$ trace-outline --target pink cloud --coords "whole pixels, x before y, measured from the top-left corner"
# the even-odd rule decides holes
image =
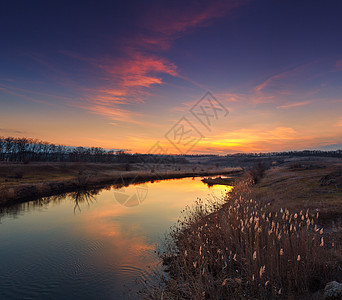
[[[91,100],[84,103],[82,103],[74,104],[73,106],[87,110],[95,114],[107,117],[113,120],[126,123],[131,123],[139,125],[143,125],[144,123],[139,121],[140,114],[124,109],[114,106],[104,105],[100,103],[96,103],[96,101],[91,101]]]
[[[178,77],[190,81],[179,73],[177,66],[165,58],[155,54],[158,50],[167,51],[171,46],[173,41],[180,36],[197,27],[209,25],[212,20],[223,16],[233,9],[247,2],[247,0],[239,1],[235,0],[231,1],[217,0],[219,1],[204,2],[200,4],[194,1],[185,5],[181,8],[163,8],[159,6],[145,15],[144,19],[140,20],[144,29],[141,34],[123,39],[121,48],[122,58],[104,58],[100,59],[84,57],[77,54],[65,52],[64,53],[80,60],[86,61],[96,69],[102,72],[105,79],[104,85],[96,89],[84,89],[85,94],[83,105],[77,105],[94,113],[103,115],[113,120],[119,121],[136,122],[129,114],[127,106],[135,103],[144,102],[150,93],[150,89],[154,86],[164,84],[165,76]]]
[[[272,76],[259,85],[255,87],[255,92],[260,92],[266,88],[270,86],[279,86],[280,81],[286,79],[295,77],[305,73],[309,71],[311,67],[313,67],[319,61],[315,61],[305,64],[303,64],[299,66]],[[287,93],[290,91],[284,91]]]
[[[335,65],[338,71],[342,71],[342,59],[341,59],[337,61]]]
[[[182,8],[176,7],[168,7],[166,8],[158,6],[148,14],[146,16],[144,22],[148,28],[156,32],[162,33],[164,35],[172,36],[174,35],[183,34],[187,31],[200,26],[204,26],[208,24],[208,22],[225,15],[233,9],[244,4],[249,1],[228,1],[221,0],[217,1],[208,1],[203,4],[195,1],[189,2],[184,2],[183,7]]]
[[[311,101],[302,101],[304,102],[299,102],[287,104],[279,106],[276,108],[285,109],[295,107],[303,106],[307,105],[311,103]]]

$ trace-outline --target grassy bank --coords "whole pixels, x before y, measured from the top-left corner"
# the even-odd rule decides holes
[[[24,164],[3,164],[0,165],[0,205],[6,205],[16,202],[21,202],[49,196],[61,194],[67,192],[72,192],[81,189],[98,188],[102,186],[113,185],[119,186],[157,180],[199,176],[207,176],[221,174],[231,174],[242,171],[236,168],[217,168],[209,166],[199,168],[191,165],[156,165],[149,169],[144,169],[145,165],[131,164],[120,164],[90,163],[86,164],[74,163],[34,163],[26,165]]]
[[[341,259],[341,228],[337,225],[342,220],[335,213],[336,208],[341,208],[342,204],[341,189],[338,185],[339,179],[335,177],[332,184],[324,185],[324,178],[329,177],[342,167],[338,164],[332,164],[308,167],[304,163],[299,169],[288,164],[267,171],[265,177],[260,179],[256,185],[252,184],[252,177],[246,177],[237,184],[232,193],[220,202],[205,205],[199,201],[189,210],[185,211],[185,216],[173,229],[167,242],[167,250],[162,257],[169,275],[151,294],[151,298],[164,299],[321,299],[321,290],[330,280],[342,280]],[[319,188],[333,192],[316,193]]]

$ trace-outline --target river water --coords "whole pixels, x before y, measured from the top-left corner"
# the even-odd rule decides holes
[[[155,274],[161,272],[160,261],[156,253],[170,227],[175,224],[181,215],[181,211],[188,205],[192,205],[197,198],[204,200],[221,197],[229,187],[221,186],[209,187],[201,182],[201,178],[186,178],[133,185],[119,189],[113,187],[101,190],[92,196],[74,193],[13,206],[1,212],[0,237],[0,299],[140,299],[136,291],[145,289],[155,278]]]

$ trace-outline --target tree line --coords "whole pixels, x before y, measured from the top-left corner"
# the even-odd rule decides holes
[[[73,147],[55,144],[30,138],[0,137],[0,161],[23,162],[37,161],[56,162],[76,162],[80,161],[93,162],[107,162],[114,161],[117,155],[113,150],[109,151],[99,147]]]
[[[341,158],[342,156],[342,150],[327,151],[317,150],[305,150],[301,151],[289,151],[279,152],[257,153],[244,153],[228,154],[227,157],[309,157],[337,157]]]
[[[135,154],[126,153],[124,150],[113,151],[115,150],[109,150],[99,147],[74,147],[55,144],[43,141],[37,139],[27,138],[0,137],[0,161],[17,162],[22,162],[26,163],[33,162],[93,162],[97,163],[99,162],[124,163],[128,164],[133,163],[140,163],[151,164],[166,163],[170,164],[179,163],[187,163],[186,158],[169,155]]]

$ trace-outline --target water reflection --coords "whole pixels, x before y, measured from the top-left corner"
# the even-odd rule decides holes
[[[74,214],[77,210],[81,212],[80,204],[85,202],[88,206],[95,201],[98,194],[105,189],[110,189],[110,187],[102,188],[84,189],[79,189],[73,192],[69,193],[62,193],[54,196],[38,198],[37,200],[33,201],[26,202],[20,203],[13,203],[13,204],[0,207],[0,224],[1,220],[4,216],[16,218],[26,212],[36,210],[40,210],[48,207],[50,203],[56,204],[60,203],[66,199],[70,199],[74,204]]]
[[[74,209],[74,213],[76,213],[76,209],[78,209],[80,213],[81,211],[80,203],[87,203],[88,205],[88,206],[95,201],[96,201],[96,197],[95,196],[100,192],[92,190],[90,191],[84,189],[80,189],[80,190],[75,191],[77,192],[70,193],[70,198],[74,200],[75,204]]]
[[[209,188],[197,178],[180,179],[147,183],[149,192],[146,200],[138,206],[126,207],[116,201],[114,193],[120,191],[117,186],[104,189],[96,189],[86,192],[82,191],[46,198],[1,209],[2,223],[0,227],[0,299],[41,298],[58,299],[63,298],[114,299],[137,298],[136,290],[142,287],[136,284],[136,279],[141,284],[147,284],[151,279],[151,269],[158,272],[159,262],[155,252],[165,233],[178,219],[181,211],[186,205],[190,205],[199,197],[204,199],[221,196],[228,187],[216,186]],[[130,185],[123,188],[125,193],[134,193],[137,186]]]

